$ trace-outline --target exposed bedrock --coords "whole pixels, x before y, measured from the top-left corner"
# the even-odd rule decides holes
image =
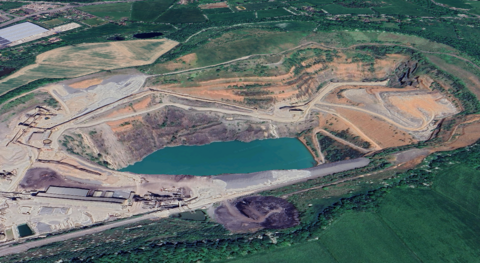
[[[65,144],[68,150],[88,159],[92,160],[91,156],[99,156],[109,163],[109,167],[117,169],[122,168],[139,161],[155,151],[165,147],[183,145],[202,145],[217,141],[228,141],[237,140],[247,142],[260,139],[283,137],[295,137],[297,133],[318,125],[318,121],[310,120],[289,124],[278,124],[274,122],[260,120],[249,117],[225,114],[218,112],[203,112],[192,110],[184,110],[171,105],[163,108],[116,124],[106,123],[86,128],[69,130],[64,137],[69,136],[70,141]],[[81,137],[75,134],[82,134]]]

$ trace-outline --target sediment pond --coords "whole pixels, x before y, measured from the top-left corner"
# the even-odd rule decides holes
[[[279,139],[274,139],[258,140],[247,143],[238,141],[222,142],[217,142],[200,146],[186,146],[168,147],[155,152],[140,161],[121,170],[122,171],[144,174],[171,174],[175,175],[179,174],[192,175],[214,175],[230,173],[246,173],[270,170],[297,169],[309,168],[315,165],[315,161],[309,152],[301,142],[294,138],[283,138]]]
[[[25,237],[30,236],[34,234],[31,228],[26,224],[21,224],[23,225],[19,225],[17,226],[19,233],[20,237]]]

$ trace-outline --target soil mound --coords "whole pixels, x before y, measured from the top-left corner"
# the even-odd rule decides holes
[[[74,187],[83,187],[81,188],[89,187],[89,185],[77,182],[67,179],[62,175],[53,170],[48,168],[43,168],[37,167],[35,168],[30,168],[26,173],[22,181],[20,182],[19,187],[26,190],[43,190],[53,185],[55,186]]]
[[[217,221],[225,226],[229,230],[233,232],[250,232],[259,230],[264,228],[271,229],[280,229],[289,228],[298,225],[299,221],[298,212],[294,205],[283,199],[271,196],[251,196],[236,200],[233,203],[225,202],[215,210],[215,217]]]

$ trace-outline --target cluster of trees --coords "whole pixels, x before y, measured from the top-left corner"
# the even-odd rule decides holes
[[[480,103],[478,99],[466,86],[464,82],[460,79],[450,74],[445,71],[438,69],[436,69],[436,76],[442,79],[447,79],[450,81],[450,85],[452,89],[446,91],[440,86],[436,82],[434,88],[451,94],[461,101],[462,105],[464,109],[461,114],[467,115],[470,114],[475,114],[480,112]]]
[[[345,129],[347,130],[337,131],[328,130],[330,133],[338,137],[353,143],[354,144],[361,147],[366,149],[370,148],[371,144],[368,142],[363,140],[360,136],[356,136],[350,133],[350,128]]]
[[[362,156],[363,154],[356,150],[348,146],[346,146],[336,141],[329,137],[322,134],[318,133],[316,138],[319,140],[320,148],[326,153],[325,157],[327,160],[332,162],[344,160],[347,158],[356,158]]]

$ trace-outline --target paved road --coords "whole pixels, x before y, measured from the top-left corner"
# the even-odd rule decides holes
[[[0,247],[0,257],[6,256],[6,255],[24,252],[31,248],[37,247],[49,244],[55,242],[64,241],[72,238],[79,237],[84,235],[91,234],[128,224],[130,224],[144,220],[158,217],[153,214],[149,214],[142,216],[111,223],[104,225],[74,232],[51,237],[46,238],[39,240],[17,245],[12,247],[13,246]]]

